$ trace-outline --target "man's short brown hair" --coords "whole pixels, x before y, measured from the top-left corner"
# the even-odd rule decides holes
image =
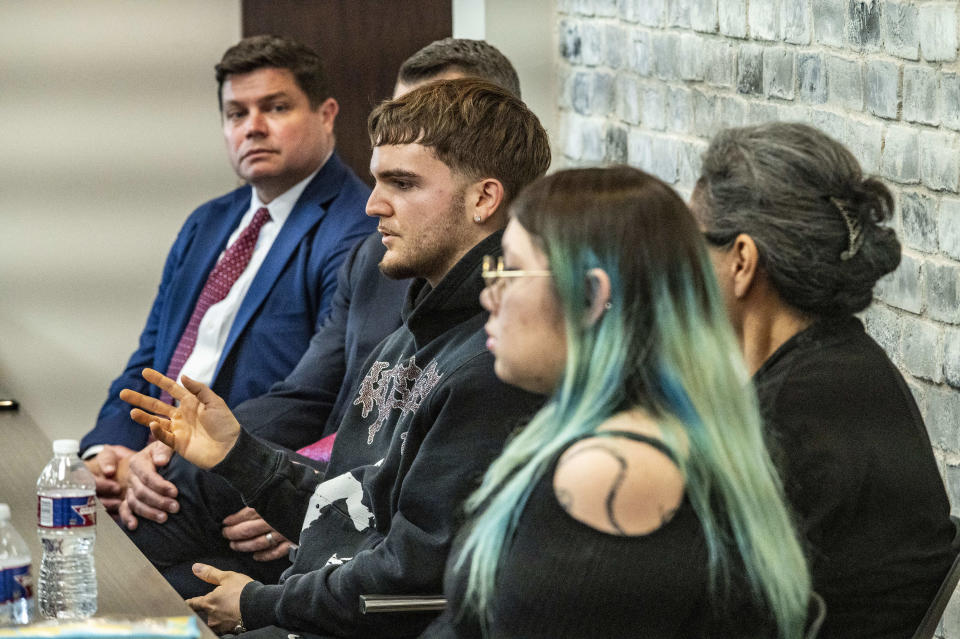
[[[398,81],[408,85],[416,84],[435,77],[446,72],[458,72],[465,76],[476,77],[487,80],[509,91],[519,98],[521,97],[519,78],[515,69],[509,60],[495,47],[485,41],[459,38],[446,38],[430,43],[409,57],[402,65],[398,73]]]
[[[227,50],[219,63],[215,66],[216,78],[218,85],[218,102],[222,111],[222,88],[229,75],[247,73],[264,68],[288,69],[293,75],[297,85],[307,97],[311,106],[314,110],[329,97],[329,87],[320,57],[312,48],[290,39],[274,35],[258,35],[245,38]]]
[[[473,77],[431,82],[377,106],[369,116],[368,129],[372,146],[397,145],[416,143],[431,149],[436,157],[454,171],[474,181],[494,177],[504,185],[504,206],[525,186],[546,172],[551,159],[548,137],[536,116],[521,100],[497,85]]]

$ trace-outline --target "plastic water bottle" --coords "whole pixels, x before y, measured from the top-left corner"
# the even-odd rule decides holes
[[[78,440],[54,440],[53,445],[54,457],[42,471],[37,483],[38,507],[38,534],[41,544],[42,554],[38,575],[37,595],[38,611],[44,617],[63,619],[78,619],[92,616],[97,610],[97,585],[93,555],[96,531],[95,479],[77,455],[79,448]]]
[[[11,512],[8,504],[0,503],[0,626],[23,624],[29,623],[31,619],[33,594],[30,569],[31,561],[28,547],[11,523]]]

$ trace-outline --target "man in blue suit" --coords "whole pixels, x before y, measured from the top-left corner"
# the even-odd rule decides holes
[[[138,346],[121,375],[112,384],[94,427],[81,441],[82,456],[96,476],[98,493],[108,509],[116,509],[125,488],[125,463],[131,454],[147,445],[147,431],[129,418],[129,408],[116,397],[125,386],[151,392],[138,373],[145,366],[204,380],[232,406],[263,393],[291,372],[330,310],[340,265],[355,243],[371,232],[377,223],[363,213],[369,190],[336,156],[333,128],[339,104],[330,96],[319,56],[306,46],[274,35],[246,38],[226,51],[216,70],[224,136],[231,165],[247,185],[198,207],[187,219],[167,258],[159,289]]]

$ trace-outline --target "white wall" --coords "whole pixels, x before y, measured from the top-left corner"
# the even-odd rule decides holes
[[[0,268],[0,396],[14,396],[50,437],[80,436],[92,425],[110,380],[119,372],[135,345],[158,282],[164,256],[185,216],[199,203],[235,187],[238,181],[228,166],[219,129],[213,66],[226,48],[240,38],[239,0],[139,2],[115,0],[25,0],[0,2]]]
[[[559,168],[558,160],[563,156],[558,143],[556,88],[559,63],[555,33],[556,21],[555,0],[453,0],[453,36],[460,38],[484,39],[498,48],[508,57],[517,70],[520,80],[523,99],[540,120],[550,136],[554,156],[553,169]]]

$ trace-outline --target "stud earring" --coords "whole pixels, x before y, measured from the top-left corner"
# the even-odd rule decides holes
[[[479,223],[483,220],[482,219],[480,215],[476,215],[473,220],[477,223]]]

